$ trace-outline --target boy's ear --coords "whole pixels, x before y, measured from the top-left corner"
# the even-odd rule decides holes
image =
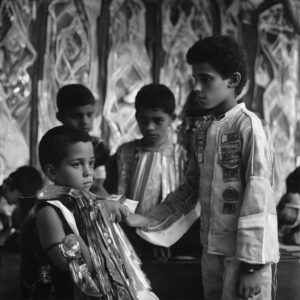
[[[241,74],[238,72],[233,73],[231,76],[230,76],[228,80],[228,85],[226,85],[230,88],[236,88],[239,84],[241,80]]]
[[[44,172],[45,174],[48,178],[49,179],[54,182],[56,178],[56,174],[54,166],[51,164],[46,164],[44,167]]]

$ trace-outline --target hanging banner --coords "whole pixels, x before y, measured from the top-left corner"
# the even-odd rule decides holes
[[[26,1],[11,1],[5,0],[0,2],[0,17],[1,21],[0,40],[0,125],[0,185],[4,178],[21,165],[29,163],[29,148],[30,126],[31,102],[31,79],[28,70],[33,64],[36,58],[36,52],[29,38],[29,26],[32,19],[32,6]]]
[[[74,83],[81,83],[91,89],[97,101],[98,99],[98,89],[97,85],[98,79],[98,64],[96,27],[101,7],[101,1],[95,0],[90,1],[76,0],[55,0],[50,3],[48,10],[48,22],[46,48],[44,63],[44,75],[39,87],[39,137],[50,128],[58,124],[56,117],[56,95],[59,88],[67,84]]]
[[[110,5],[110,20],[109,31],[110,47],[108,59],[107,84],[107,93],[103,111],[103,115],[109,127],[110,133],[108,144],[113,154],[119,145],[123,143],[140,137],[140,135],[135,117],[135,107],[134,109],[135,96],[142,86],[151,82],[151,63],[146,50],[145,43],[146,32],[145,17],[145,8],[143,2],[139,0],[113,0]]]

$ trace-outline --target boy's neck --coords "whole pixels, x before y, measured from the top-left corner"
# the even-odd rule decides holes
[[[155,143],[149,143],[149,142],[147,143],[143,137],[141,141],[141,142],[143,146],[147,147],[148,148],[156,149],[159,148],[164,145],[169,141],[169,139],[168,135],[162,140],[161,140],[158,142],[154,144]]]
[[[225,101],[221,103],[217,106],[212,109],[212,113],[215,117],[219,118],[218,117],[225,115],[226,111],[227,112],[237,105],[237,103],[235,99],[231,99],[230,101]]]

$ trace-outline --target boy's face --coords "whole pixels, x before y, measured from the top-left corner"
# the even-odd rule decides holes
[[[58,166],[54,166],[52,171],[53,173],[50,179],[57,185],[69,187],[78,189],[88,191],[92,185],[93,181],[94,163],[95,160],[94,155],[93,146],[91,142],[76,142],[68,147],[65,158],[63,160]]]
[[[200,63],[192,65],[192,71],[195,83],[194,88],[195,94],[196,92],[195,100],[200,108],[205,109],[211,109],[216,107],[221,104],[227,106],[227,105],[236,104],[235,97],[235,89],[229,85],[229,79],[222,79],[221,75],[212,67],[207,63]]]
[[[141,132],[144,138],[145,144],[152,146],[157,146],[163,143],[167,139],[168,129],[171,123],[171,116],[159,109],[155,110],[149,109],[140,109],[136,116],[137,121]]]
[[[5,191],[5,197],[8,203],[8,204],[12,205],[13,204],[18,204],[18,200],[21,196],[22,198],[22,193],[20,192],[16,189],[11,189],[9,186]]]
[[[95,107],[92,103],[88,105],[80,106],[76,107],[69,111],[64,113],[61,117],[60,120],[63,124],[69,126],[89,132],[92,130],[93,124]]]

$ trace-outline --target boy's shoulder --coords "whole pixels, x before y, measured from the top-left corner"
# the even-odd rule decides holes
[[[133,140],[122,144],[118,147],[117,152],[131,151],[133,151],[140,147],[141,145],[141,139],[135,139],[137,140]]]
[[[240,128],[240,130],[251,129],[252,131],[261,130],[265,125],[263,124],[263,120],[255,113],[247,108],[244,103],[240,103],[236,108],[232,116],[233,116],[234,122],[238,124]]]

